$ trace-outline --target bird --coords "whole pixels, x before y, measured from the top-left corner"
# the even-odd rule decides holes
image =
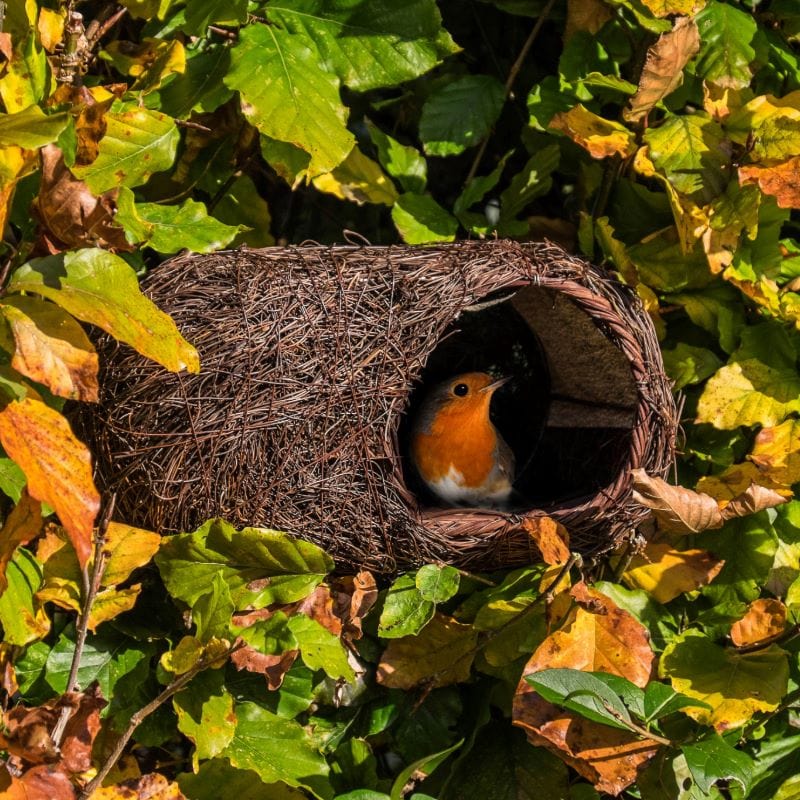
[[[514,453],[490,420],[490,404],[494,392],[509,381],[508,377],[496,380],[486,372],[470,372],[455,376],[433,387],[423,400],[411,426],[410,452],[412,461],[420,477],[435,496],[450,506],[503,507],[512,496],[515,467]]]

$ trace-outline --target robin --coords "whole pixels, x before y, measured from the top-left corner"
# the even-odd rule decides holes
[[[450,505],[495,506],[505,504],[511,496],[515,468],[513,452],[490,420],[490,402],[495,391],[509,381],[509,377],[498,380],[483,372],[472,372],[456,376],[434,387],[424,399],[412,426],[411,437],[411,455],[417,471],[428,487],[436,496]]]

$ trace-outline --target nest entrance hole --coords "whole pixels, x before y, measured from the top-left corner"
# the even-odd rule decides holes
[[[446,331],[426,361],[419,386],[412,394],[399,431],[406,484],[426,511],[442,506],[421,482],[408,458],[409,425],[427,391],[438,383],[464,372],[485,371],[497,377],[512,376],[512,380],[494,395],[491,412],[493,422],[514,451],[517,468],[515,487],[522,503],[517,511],[552,508],[593,495],[616,480],[628,461],[638,397],[629,362],[585,310],[566,293],[541,286],[529,285],[498,290],[462,312]]]

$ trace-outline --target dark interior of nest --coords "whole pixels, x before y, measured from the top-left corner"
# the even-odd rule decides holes
[[[491,420],[515,453],[516,466],[514,511],[545,510],[594,495],[614,481],[626,464],[636,412],[637,392],[627,359],[584,310],[565,293],[531,285],[517,289],[504,289],[461,312],[429,357],[417,388],[412,394],[398,433],[406,485],[416,495],[423,511],[441,508],[443,503],[427,489],[408,458],[409,430],[419,405],[433,385],[465,372],[478,371],[512,379],[492,396]]]

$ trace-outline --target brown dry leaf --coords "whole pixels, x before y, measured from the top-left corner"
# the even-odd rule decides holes
[[[472,625],[462,624],[441,613],[436,613],[433,619],[417,635],[391,640],[383,654],[377,670],[377,682],[388,688],[410,689],[422,685],[431,689],[466,681],[469,677],[471,664],[475,656],[478,633]]]
[[[18,685],[15,671],[13,663],[15,656],[14,646],[4,642],[0,644],[0,688],[7,693],[8,697],[13,697],[18,690]]]
[[[535,543],[545,563],[549,565],[558,565],[566,563],[570,556],[569,541],[569,535],[565,527],[549,517],[528,518],[523,522],[523,526]]]
[[[623,125],[603,118],[586,109],[583,105],[579,104],[566,112],[560,112],[553,117],[549,125],[549,129],[561,131],[597,159],[619,154],[625,158],[631,155],[637,150],[634,134]]]
[[[610,9],[602,0],[568,0],[567,7],[567,18],[563,41],[568,41],[576,32],[585,31],[593,35],[597,33],[612,16]]]
[[[631,588],[643,590],[660,603],[666,603],[684,593],[692,591],[711,582],[723,567],[724,561],[718,559],[708,552],[698,549],[679,551],[666,543],[649,543],[643,552],[633,557],[628,568],[623,575],[623,581]]]
[[[56,701],[55,708],[59,713],[62,705],[69,705],[74,709],[67,723],[61,748],[61,764],[69,773],[83,773],[92,766],[91,756],[93,744],[101,726],[100,712],[108,703],[102,697],[98,686],[95,682],[83,693],[67,693]]]
[[[346,642],[360,639],[363,635],[362,626],[362,620],[374,605],[378,598],[378,590],[374,576],[368,570],[361,570],[354,576],[347,576],[331,580],[331,591],[334,602],[334,612],[342,623],[342,639]]]
[[[800,208],[800,156],[795,156],[784,161],[769,161],[762,164],[747,164],[739,167],[739,179],[741,185],[756,183],[763,193],[775,197],[780,208]]]
[[[99,509],[100,498],[92,478],[91,457],[87,448],[76,438],[64,417],[38,400],[27,397],[12,402],[0,411],[0,441],[8,456],[20,466],[28,479],[28,490],[32,497],[54,508],[68,534],[77,554],[81,566],[85,566],[90,556],[94,521]]]
[[[523,676],[546,669],[563,667],[591,671],[602,671],[625,677],[642,688],[650,679],[654,657],[646,630],[632,615],[616,606],[611,600],[580,582],[571,591],[577,603],[560,629],[549,636],[536,650],[524,669]],[[618,794],[636,779],[638,769],[654,755],[658,748],[656,743],[627,732],[595,723],[554,706],[541,698],[522,677],[515,694],[512,715],[513,723],[523,728],[532,744],[546,747],[592,782],[598,790]]]
[[[253,648],[246,646],[235,651],[231,656],[231,661],[238,670],[244,670],[265,676],[269,690],[274,691],[280,688],[286,674],[293,665],[299,654],[299,650],[290,650],[278,655],[268,655],[260,653]]]
[[[13,295],[4,299],[0,306],[0,314],[5,317],[14,339],[15,350],[11,366],[23,375],[46,386],[53,394],[70,399],[92,402],[98,402],[98,357],[94,347],[78,322],[69,314],[53,303],[34,296]]]
[[[54,143],[42,148],[42,168],[40,189],[34,208],[45,230],[46,243],[49,250],[54,253],[68,249],[96,246],[114,250],[131,251],[135,248],[127,242],[123,228],[114,223],[118,189],[109,190],[99,197],[93,194],[83,182],[74,177],[64,163],[61,151]]]
[[[0,796],[5,800],[73,800],[76,796],[73,786],[68,776],[57,767],[46,765],[40,765],[24,772],[20,777],[10,775],[6,766],[0,767]]]
[[[334,612],[334,602],[329,587],[323,584],[318,586],[310,595],[292,606],[280,607],[288,616],[298,611],[315,620],[335,636],[340,637],[343,629],[342,621]]]
[[[787,608],[780,600],[768,598],[760,598],[751,602],[745,615],[732,625],[730,636],[733,643],[738,647],[759,643],[779,635],[784,631],[787,621]]]
[[[722,510],[724,520],[750,515],[766,509],[775,507],[788,502],[789,498],[772,489],[753,483],[742,493],[734,497]]]
[[[151,773],[146,775],[128,780],[113,786],[102,787],[93,793],[91,800],[187,800],[178,785],[159,773]]]
[[[645,64],[642,70],[636,94],[629,100],[629,108],[622,114],[627,121],[637,122],[644,118],[656,104],[682,84],[683,80],[683,69],[691,58],[699,51],[700,45],[699,31],[694,20],[688,17],[679,17],[675,22],[672,30],[664,34],[648,49]]]
[[[8,586],[6,575],[6,568],[17,547],[27,544],[40,532],[42,525],[41,506],[39,502],[31,498],[27,491],[23,491],[19,501],[7,517],[0,532],[0,596]]]
[[[721,527],[724,519],[717,502],[710,495],[701,494],[680,486],[672,486],[662,479],[650,476],[642,469],[635,469],[631,471],[633,479],[633,497],[635,501],[651,509],[660,529],[672,533],[693,533]]]

